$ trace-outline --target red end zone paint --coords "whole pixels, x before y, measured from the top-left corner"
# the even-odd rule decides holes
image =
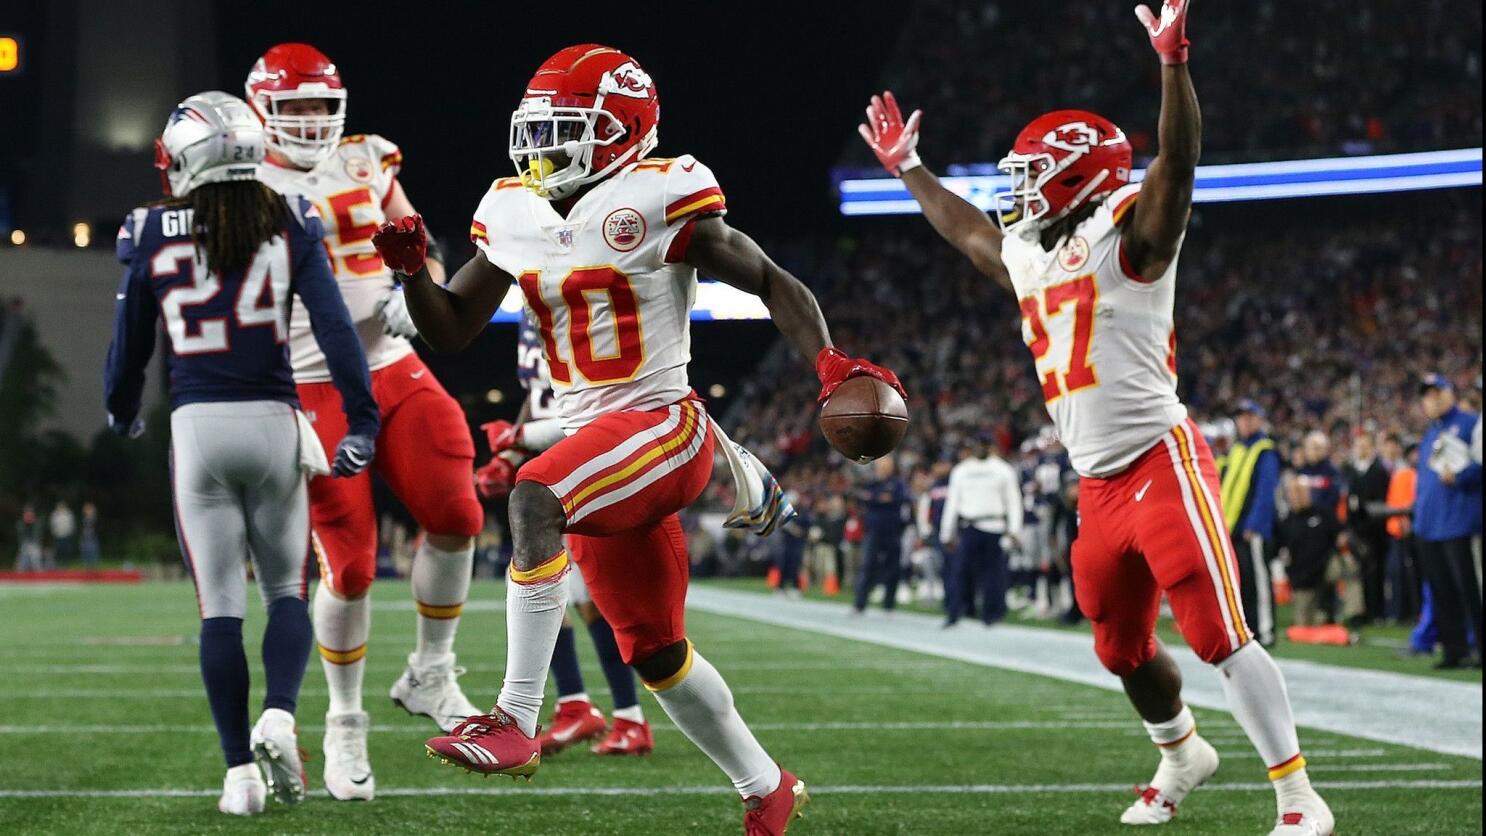
[[[24,572],[0,571],[0,583],[19,582],[76,583],[140,583],[143,579],[143,574],[137,570],[53,570],[38,572]]]

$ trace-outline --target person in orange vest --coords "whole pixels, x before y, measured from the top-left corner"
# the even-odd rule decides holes
[[[1419,613],[1419,582],[1415,566],[1415,549],[1410,516],[1407,511],[1413,507],[1417,475],[1414,466],[1418,449],[1412,444],[1406,448],[1396,435],[1384,435],[1382,446],[1383,455],[1392,469],[1384,502],[1389,510],[1406,512],[1389,516],[1385,526],[1389,539],[1386,571],[1387,587],[1385,614],[1390,621],[1401,623],[1414,619]]]

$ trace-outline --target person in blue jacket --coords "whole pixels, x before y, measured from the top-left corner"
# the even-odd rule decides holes
[[[170,401],[172,489],[179,544],[193,578],[200,618],[199,665],[227,769],[217,809],[226,814],[261,814],[267,795],[291,804],[305,795],[294,714],[312,643],[312,629],[306,605],[310,543],[306,470],[351,476],[365,469],[373,458],[380,417],[372,395],[365,356],[330,269],[317,210],[303,198],[283,198],[255,178],[264,151],[263,127],[244,102],[226,93],[210,90],[178,104],[156,146],[156,163],[166,182],[166,199],[132,210],[119,230],[117,252],[125,268],[117,298],[114,331],[105,371],[105,401],[111,430],[133,438],[142,432],[141,399],[160,319],[167,335],[166,367]],[[306,308],[342,399],[349,427],[330,464],[300,407],[287,353],[291,301]],[[268,613],[262,644],[266,691],[259,720],[249,731],[249,673],[242,636],[249,559]]]
[[[1428,374],[1421,382],[1421,404],[1430,424],[1421,441],[1413,526],[1419,549],[1421,569],[1431,588],[1435,618],[1444,654],[1436,669],[1452,669],[1480,665],[1479,657],[1471,657],[1470,636],[1482,637],[1482,597],[1474,566],[1472,537],[1482,532],[1482,466],[1471,456],[1471,441],[1480,416],[1458,406],[1452,382],[1441,374]]]

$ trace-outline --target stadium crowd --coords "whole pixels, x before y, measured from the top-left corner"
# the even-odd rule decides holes
[[[1336,0],[1317,0],[1301,7],[1266,0],[1205,8],[1200,25],[1204,52],[1195,67],[1204,113],[1204,158],[1208,162],[1418,150],[1481,144],[1481,107],[1481,6],[1461,0],[1391,1],[1359,5]],[[1131,62],[1144,48],[1144,37],[1125,4],[958,3],[951,0],[925,0],[909,16],[897,56],[882,76],[906,106],[925,110],[923,151],[928,158],[948,162],[995,162],[1024,123],[1053,104],[1086,108],[1117,117],[1130,134],[1138,158],[1153,153],[1158,100],[1154,95],[1156,66]],[[852,146],[848,161],[874,168],[866,149]],[[1057,68],[1047,72],[994,72],[987,68]]]
[[[1178,358],[1181,394],[1220,450],[1232,437],[1231,420],[1249,398],[1262,410],[1287,471],[1308,468],[1305,439],[1322,448],[1316,456],[1339,475],[1354,461],[1353,438],[1367,434],[1390,470],[1399,464],[1429,423],[1420,410],[1417,387],[1422,374],[1438,371],[1453,382],[1467,408],[1480,409],[1482,257],[1479,208],[1472,193],[1396,199],[1387,218],[1346,200],[1319,217],[1314,203],[1266,204],[1264,217],[1250,208],[1199,208],[1183,257],[1178,298]],[[914,573],[916,593],[932,599],[942,594],[935,532],[914,516],[948,469],[982,438],[1022,470],[1032,505],[1019,563],[1032,574],[1013,573],[1014,602],[1030,601],[1035,588],[1047,613],[1067,610],[1070,596],[1057,594],[1071,534],[1066,512],[1074,482],[1064,462],[1049,480],[1045,463],[1061,460],[1025,347],[1018,312],[1010,295],[975,274],[951,249],[910,224],[889,235],[864,235],[844,245],[818,268],[822,302],[836,341],[850,351],[871,352],[899,371],[910,391],[913,424],[896,460],[906,488],[903,565]],[[795,373],[793,355],[779,350],[748,381],[729,420],[737,438],[761,455],[814,518],[803,563],[812,579],[830,585],[855,581],[870,499],[861,492],[881,476],[832,454],[815,431],[814,379]],[[1411,620],[1418,611],[1417,575],[1385,579],[1390,595],[1373,594],[1360,613],[1350,603],[1326,601],[1354,625],[1375,619]],[[809,560],[822,542],[834,561]],[[1051,584],[1036,584],[1036,572],[1051,572]]]

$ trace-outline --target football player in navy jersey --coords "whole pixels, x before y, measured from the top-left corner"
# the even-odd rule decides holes
[[[313,637],[306,602],[309,538],[306,471],[353,476],[371,463],[379,422],[363,350],[331,273],[317,211],[303,199],[281,197],[255,178],[264,151],[263,128],[242,100],[213,90],[180,102],[156,145],[156,167],[162,170],[167,199],[132,211],[118,233],[118,256],[125,266],[105,375],[105,396],[110,428],[133,437],[143,429],[139,414],[146,367],[153,352],[158,318],[165,322],[171,414],[172,486],[180,547],[194,579],[201,622],[199,653],[202,676],[228,769],[218,810],[242,816],[262,812],[267,794],[290,804],[304,798],[304,780],[293,716]],[[349,431],[338,443],[332,465],[301,413],[286,348],[291,293],[302,299],[341,395]],[[268,616],[262,648],[267,687],[261,716],[249,732],[249,668],[241,639],[245,604],[245,561],[251,557]]]

